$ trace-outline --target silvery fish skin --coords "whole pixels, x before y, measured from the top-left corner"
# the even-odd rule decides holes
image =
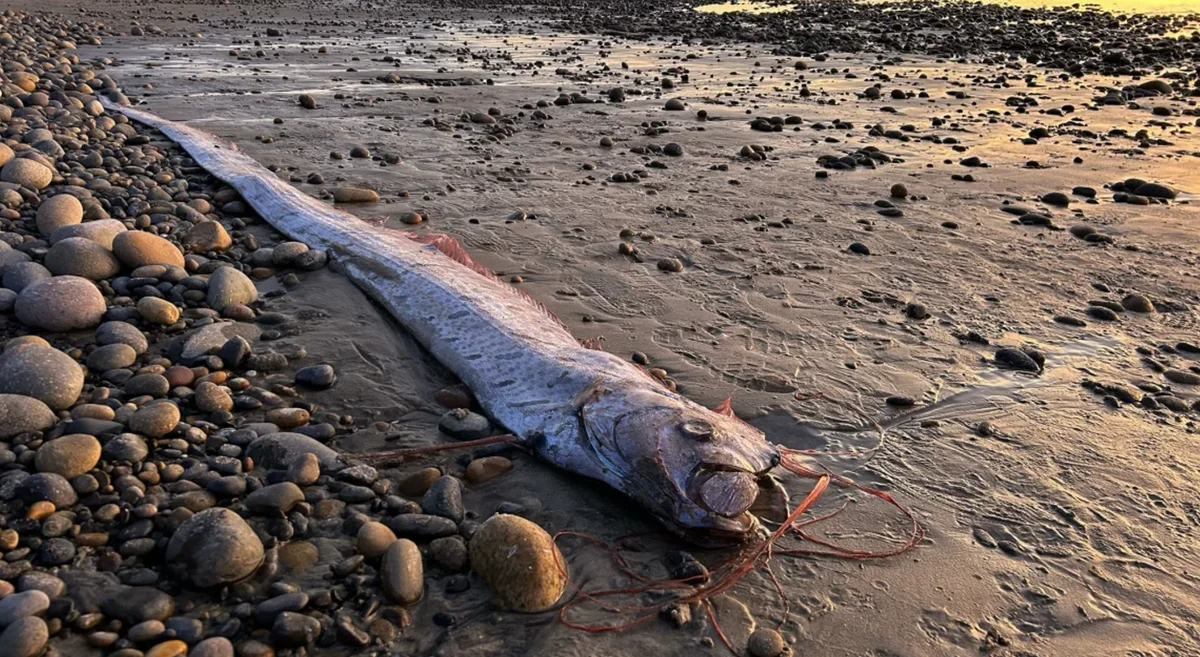
[[[348,277],[385,308],[424,346],[471,389],[483,409],[543,459],[563,469],[599,480],[637,501],[675,532],[703,543],[743,540],[756,533],[758,522],[748,511],[758,494],[758,479],[779,462],[779,454],[758,430],[728,414],[709,410],[665,388],[637,367],[613,355],[583,346],[543,308],[495,277],[482,274],[407,234],[379,229],[295,189],[231,145],[206,132],[102,99],[107,108],[158,130],[181,145],[198,164],[233,187],[268,223],[289,237],[333,254]]]

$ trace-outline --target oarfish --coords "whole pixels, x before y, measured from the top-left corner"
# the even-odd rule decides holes
[[[603,482],[644,506],[673,531],[699,542],[742,540],[755,533],[759,523],[749,510],[759,494],[759,479],[780,462],[780,452],[755,428],[733,416],[727,404],[712,411],[668,389],[638,367],[614,355],[584,346],[542,306],[472,262],[458,244],[446,236],[415,238],[409,233],[379,229],[291,186],[233,146],[204,131],[128,107],[119,107],[104,99],[107,108],[156,129],[179,144],[202,167],[237,190],[261,217],[289,238],[329,251],[349,278],[381,305],[447,368],[468,386],[484,411],[519,439],[525,448],[559,468]]]

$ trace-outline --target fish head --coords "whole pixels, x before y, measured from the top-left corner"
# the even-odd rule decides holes
[[[623,492],[657,515],[668,527],[694,542],[717,545],[744,541],[759,531],[758,520],[748,511],[760,494],[759,482],[779,463],[780,454],[758,429],[740,420],[705,408],[669,391],[645,387],[634,387],[624,390],[604,390],[580,408],[590,443]]]

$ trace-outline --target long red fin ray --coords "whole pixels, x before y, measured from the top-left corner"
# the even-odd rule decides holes
[[[402,233],[414,241],[432,246],[451,259],[482,276],[500,283],[504,289],[508,290],[518,297],[542,311],[549,319],[562,328],[567,328],[563,322],[541,303],[524,291],[504,282],[493,272],[485,266],[473,260],[465,248],[452,236],[442,233],[430,233],[420,234],[409,232]]]

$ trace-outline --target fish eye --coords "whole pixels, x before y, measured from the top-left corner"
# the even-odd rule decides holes
[[[689,420],[680,424],[680,431],[686,436],[699,440],[710,440],[713,436],[713,428],[708,422],[701,420]]]

